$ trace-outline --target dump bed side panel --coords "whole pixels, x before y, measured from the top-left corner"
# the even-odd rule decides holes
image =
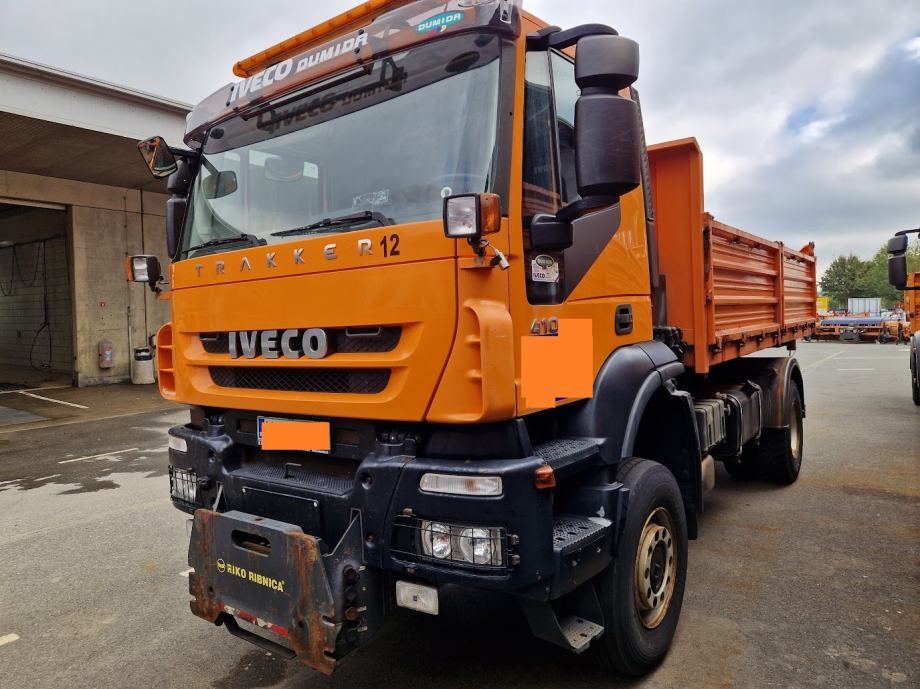
[[[650,146],[648,147],[659,257],[659,268],[664,281],[666,294],[666,324],[681,328],[685,340],[693,346],[684,361],[687,366],[693,366],[697,342],[703,344],[703,352],[708,337],[705,307],[705,269],[702,237],[703,212],[702,154],[694,138]]]
[[[703,211],[702,155],[694,138],[650,146],[649,151],[661,269],[667,293],[667,324],[681,328],[684,339],[691,347],[684,363],[699,373],[707,373],[713,365],[766,348],[785,344],[813,332],[816,322],[816,272],[812,245],[796,251],[718,221]]]

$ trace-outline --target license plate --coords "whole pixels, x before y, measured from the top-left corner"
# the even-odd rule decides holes
[[[328,454],[332,448],[331,427],[328,422],[310,421],[302,421],[280,418],[259,416],[257,420],[257,437],[259,446],[263,449],[270,450],[284,450],[305,451]]]

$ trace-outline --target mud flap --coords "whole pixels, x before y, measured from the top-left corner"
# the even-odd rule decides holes
[[[328,554],[322,540],[304,533],[300,527],[236,511],[221,513],[199,508],[195,513],[189,549],[189,564],[195,571],[188,577],[192,612],[207,621],[224,626],[235,635],[299,660],[314,669],[329,675],[344,654],[364,641],[382,616],[376,580],[363,566],[363,544],[360,516],[356,515],[334,551]],[[235,616],[278,635],[288,642],[285,646],[242,628],[236,623]]]

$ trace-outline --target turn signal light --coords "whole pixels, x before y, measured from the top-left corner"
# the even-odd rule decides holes
[[[550,489],[556,487],[556,481],[553,469],[547,464],[536,469],[535,474],[535,485],[537,489]]]

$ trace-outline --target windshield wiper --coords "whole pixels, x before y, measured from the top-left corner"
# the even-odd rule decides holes
[[[307,233],[318,230],[324,230],[328,228],[337,227],[371,221],[376,221],[379,225],[384,226],[394,224],[391,220],[381,213],[377,211],[372,211],[366,210],[362,212],[345,215],[335,218],[326,218],[317,222],[304,226],[271,233],[272,236],[288,236]]]
[[[195,246],[189,248],[184,251],[186,255],[194,251],[227,244],[240,243],[246,243],[252,246],[260,246],[266,244],[265,240],[260,239],[252,235],[245,233],[241,233],[238,235],[221,238],[216,238]]]

